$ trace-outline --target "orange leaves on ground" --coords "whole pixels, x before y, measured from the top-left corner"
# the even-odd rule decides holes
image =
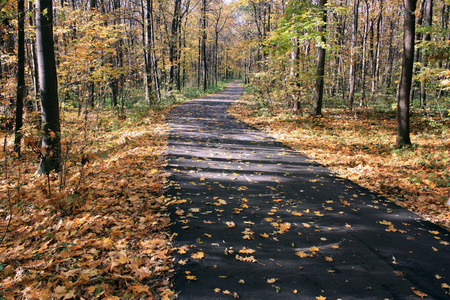
[[[377,112],[369,109],[356,111],[350,115],[347,111],[339,109],[326,109],[324,118],[315,118],[287,115],[285,107],[272,107],[270,116],[254,114],[257,110],[252,102],[245,99],[232,105],[229,111],[240,120],[267,131],[281,141],[335,171],[340,175],[384,196],[432,221],[445,226],[450,226],[450,206],[446,205],[450,192],[448,167],[449,161],[449,133],[445,128],[449,126],[448,119],[443,122],[424,117],[417,112],[412,113],[411,122],[413,147],[398,149],[394,148],[396,117],[390,112]],[[350,201],[341,199],[342,205],[348,206]],[[313,179],[309,181],[313,183],[318,179]]]
[[[31,162],[21,161],[21,195],[17,195],[17,173],[11,173],[8,184],[2,181],[0,200],[5,202],[6,188],[10,189],[11,198],[14,204],[10,230],[0,248],[0,284],[3,296],[9,299],[22,298],[39,299],[91,299],[101,295],[105,299],[152,297],[168,298],[173,296],[168,279],[172,271],[170,240],[166,229],[170,222],[166,209],[166,199],[161,196],[165,185],[162,130],[162,120],[159,115],[149,116],[143,121],[135,122],[131,119],[118,121],[116,116],[100,112],[98,117],[102,121],[95,125],[95,134],[88,131],[89,141],[82,140],[84,133],[77,132],[77,128],[84,128],[69,114],[66,126],[72,126],[70,147],[64,143],[67,155],[65,159],[66,173],[60,190],[61,179],[52,174],[48,183],[46,176],[36,177],[32,176],[38,167]],[[88,162],[80,163],[82,157],[89,157]]]

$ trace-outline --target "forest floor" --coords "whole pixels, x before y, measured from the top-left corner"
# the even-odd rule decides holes
[[[84,118],[71,111],[64,113],[63,154],[64,168],[61,176],[34,176],[38,163],[37,147],[38,135],[27,134],[25,138],[27,145],[20,160],[15,159],[11,153],[2,151],[0,157],[2,163],[0,183],[0,240],[0,299],[127,299],[152,298],[169,299],[173,294],[169,279],[172,269],[170,234],[167,228],[170,222],[166,210],[166,200],[163,195],[166,184],[165,163],[163,153],[165,148],[164,117],[168,111],[150,111],[125,118],[112,112],[91,112],[89,122],[83,123]],[[6,139],[2,135],[7,151],[12,150],[12,138]]]
[[[372,110],[358,109],[353,112],[341,109],[324,109],[324,117],[313,118],[305,112],[305,116],[286,113],[286,107],[274,107],[264,110],[258,109],[258,105],[249,94],[233,104],[229,111],[234,116],[244,122],[267,132],[278,140],[336,172],[341,176],[351,180],[366,188],[387,198],[434,223],[450,229],[450,206],[446,204],[450,199],[450,125],[448,117],[445,122],[435,118],[428,118],[414,112],[411,118],[412,146],[401,149],[395,147],[396,112],[377,112]]]

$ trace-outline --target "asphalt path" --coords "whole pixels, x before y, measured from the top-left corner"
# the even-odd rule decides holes
[[[420,218],[416,215],[391,203],[350,181],[341,178],[328,169],[278,142],[260,131],[246,125],[227,114],[227,107],[242,94],[243,88],[235,82],[219,93],[188,102],[173,109],[168,119],[171,128],[167,154],[171,185],[167,194],[173,203],[170,208],[175,250],[175,283],[181,299],[348,299],[450,299],[450,269],[449,232]]]

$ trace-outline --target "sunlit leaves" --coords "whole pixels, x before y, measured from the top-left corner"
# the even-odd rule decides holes
[[[83,165],[83,174],[79,174],[81,164],[71,164],[60,192],[49,195],[43,186],[48,187],[44,178],[32,176],[34,172],[27,171],[21,174],[28,184],[22,186],[21,194],[27,202],[28,209],[24,210],[19,202],[15,212],[14,231],[9,233],[0,248],[0,252],[18,263],[0,263],[3,269],[0,285],[4,287],[15,284],[16,288],[1,292],[11,298],[23,297],[34,298],[33,294],[38,293],[43,299],[58,298],[62,299],[93,298],[102,295],[140,295],[155,296],[172,295],[166,279],[171,270],[170,245],[164,228],[170,223],[165,210],[166,199],[160,196],[164,186],[165,175],[162,170],[163,164],[155,155],[163,151],[156,137],[160,135],[154,130],[160,126],[155,118],[150,117],[145,125],[130,124],[126,121],[117,125],[113,132],[109,127],[106,134],[103,126],[97,126],[99,137],[92,145],[84,145],[83,135],[75,130],[83,128],[74,117],[65,128],[73,131],[73,139],[67,153],[68,165],[78,158],[80,148],[105,153],[100,157],[90,154],[89,161]],[[153,290],[145,283],[150,277],[161,286]],[[11,281],[25,265],[31,271],[19,274],[21,281]],[[127,278],[127,287],[117,286],[117,278]],[[52,189],[61,184],[52,174],[50,185]],[[99,113],[99,118],[118,119],[106,113]],[[96,285],[94,279],[101,276],[102,284]],[[37,285],[37,279],[46,283],[42,288]],[[18,245],[26,243],[27,247],[14,247],[16,241]],[[32,289],[23,289],[24,285],[37,287]],[[23,162],[27,170],[34,169]],[[39,278],[36,277],[35,269],[39,269]],[[125,135],[129,141],[123,145]],[[126,178],[116,174],[126,174]],[[147,140],[153,141],[151,147]],[[21,296],[16,295],[21,289]]]

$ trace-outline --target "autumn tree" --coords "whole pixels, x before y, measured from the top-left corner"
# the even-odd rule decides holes
[[[39,76],[41,104],[41,109],[43,129],[41,159],[38,173],[48,174],[51,170],[60,171],[61,147],[59,106],[57,77],[54,47],[53,32],[53,7],[52,0],[36,0],[36,33],[37,57]]]
[[[413,71],[414,55],[415,29],[415,20],[416,0],[405,0],[404,26],[403,47],[402,71],[399,85],[399,89],[397,101],[398,105],[397,112],[397,136],[396,143],[398,146],[411,144],[410,135],[410,95]]]
[[[21,147],[23,119],[23,106],[25,91],[25,5],[24,0],[19,0],[17,9],[18,25],[18,32],[17,55],[17,91],[16,102],[15,125],[15,131],[14,150],[20,157],[21,151]]]
[[[325,47],[326,40],[324,31],[326,30],[327,16],[327,11],[326,6],[327,0],[319,0],[319,10],[322,16],[322,22],[319,26],[320,41],[317,47],[318,54],[317,63],[315,90],[312,111],[312,116],[317,116],[322,115],[323,95],[324,84],[325,66],[325,56],[326,52]]]

